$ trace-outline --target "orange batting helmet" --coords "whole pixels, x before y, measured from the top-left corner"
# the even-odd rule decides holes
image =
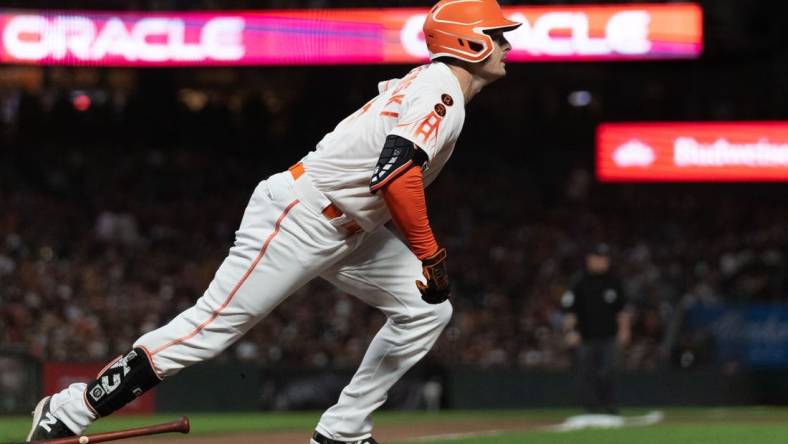
[[[508,31],[516,29],[521,23],[509,20],[504,17],[500,5],[494,0],[441,0],[432,8],[427,17],[424,26],[424,32],[431,60],[443,56],[451,57],[475,63],[485,60],[493,51],[494,43],[492,39],[485,31],[501,29]]]

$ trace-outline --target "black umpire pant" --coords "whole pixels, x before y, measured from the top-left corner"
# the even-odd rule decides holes
[[[598,339],[584,339],[578,351],[578,380],[581,402],[584,408],[591,413],[619,414],[615,399],[613,377],[612,373],[616,350],[616,343],[614,338],[602,338]]]

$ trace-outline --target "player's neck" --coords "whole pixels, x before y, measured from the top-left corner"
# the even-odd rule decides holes
[[[461,89],[463,93],[466,105],[470,102],[473,97],[481,91],[481,89],[490,82],[473,74],[462,66],[451,64],[448,67],[458,80]]]

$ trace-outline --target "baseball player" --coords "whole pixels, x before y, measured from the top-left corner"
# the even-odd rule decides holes
[[[505,55],[512,48],[502,34],[521,25],[504,17],[496,0],[442,0],[430,10],[423,27],[432,62],[415,68],[404,77],[379,83],[379,94],[341,122],[294,166],[261,182],[251,196],[233,246],[201,299],[166,325],[139,338],[131,350],[108,364],[93,382],[75,384],[40,401],[35,410],[29,441],[81,434],[92,422],[113,412],[187,366],[210,359],[227,348],[298,288],[319,276],[385,313],[387,321],[371,342],[359,368],[335,404],[321,416],[310,444],[374,443],[371,414],[386,401],[388,389],[429,351],[452,316],[449,279],[446,268],[447,252],[437,244],[428,220],[424,189],[436,178],[452,153],[464,121],[464,107],[484,86],[505,75]],[[403,240],[391,233],[383,224],[392,219]]]

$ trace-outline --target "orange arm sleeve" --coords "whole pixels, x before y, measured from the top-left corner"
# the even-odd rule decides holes
[[[433,234],[428,218],[424,189],[422,171],[420,167],[412,167],[387,184],[381,191],[384,200],[395,224],[407,241],[412,252],[421,260],[434,255],[438,250],[438,246]]]

